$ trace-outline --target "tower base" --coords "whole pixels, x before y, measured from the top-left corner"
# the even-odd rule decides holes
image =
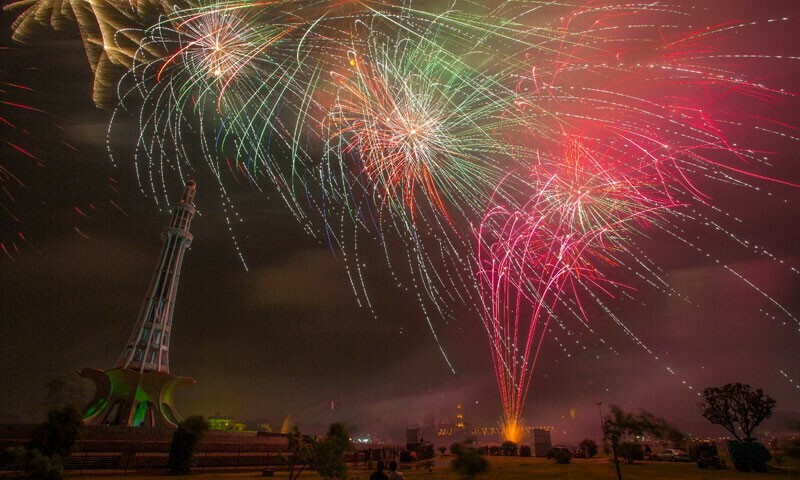
[[[182,420],[173,407],[173,394],[176,388],[196,383],[193,379],[186,377],[174,377],[168,374],[157,372],[142,372],[119,368],[104,371],[92,368],[85,368],[78,372],[81,377],[94,381],[97,393],[84,414],[84,423],[88,425],[113,425],[163,427],[175,427]]]

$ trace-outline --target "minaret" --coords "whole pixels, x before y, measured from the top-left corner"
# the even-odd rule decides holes
[[[464,429],[465,425],[463,419],[462,405],[459,403],[458,405],[457,403],[456,424],[456,428],[460,429]]]
[[[162,234],[163,244],[160,256],[132,333],[116,364],[116,368],[122,368],[144,372],[156,372],[169,373],[169,344],[173,313],[180,272],[185,252],[192,242],[193,237],[189,230],[192,219],[196,212],[194,201],[196,186],[193,181],[189,181],[179,202],[175,207],[171,223]]]
[[[85,368],[78,373],[83,377],[92,380],[96,387],[95,396],[84,415],[84,423],[91,425],[111,425],[173,427],[181,421],[172,403],[173,392],[179,387],[196,383],[189,377],[174,377],[169,374],[169,346],[172,318],[182,262],[186,250],[191,244],[193,237],[189,230],[195,212],[194,201],[196,186],[193,181],[189,181],[178,204],[174,208],[171,224],[162,233],[163,244],[160,256],[131,335],[114,368],[110,370]]]

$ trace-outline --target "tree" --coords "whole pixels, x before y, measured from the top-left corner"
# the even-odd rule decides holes
[[[621,408],[615,405],[611,405],[609,415],[604,418],[603,427],[604,439],[606,446],[610,445],[618,479],[622,479],[621,471],[619,463],[620,448],[621,442],[630,440],[638,436],[648,434],[661,439],[683,439],[683,434],[663,418],[657,417],[648,411],[641,411],[637,414],[623,412]]]
[[[353,448],[351,443],[347,427],[341,423],[334,423],[329,426],[329,430],[326,439],[331,440],[341,451],[343,453],[352,449]]]
[[[347,469],[345,459],[345,453],[353,449],[346,426],[340,423],[335,423],[330,425],[328,433],[324,440],[316,442],[313,447],[313,466],[315,471],[325,478],[334,479],[347,479]]]
[[[40,425],[35,432],[31,441],[30,448],[37,450],[47,457],[55,460],[66,458],[71,454],[85,429],[80,412],[75,405],[66,405],[59,408],[51,408],[47,414],[47,420]]]
[[[596,455],[598,451],[598,447],[597,443],[593,440],[587,438],[580,442],[579,446],[583,451],[586,459],[591,458]]]
[[[752,433],[760,423],[771,416],[776,401],[764,393],[762,389],[753,390],[750,385],[739,383],[730,383],[720,387],[707,387],[703,392],[704,401],[698,405],[702,410],[702,415],[712,423],[720,425],[731,433],[738,441],[753,441]],[[744,437],[739,436],[739,430],[743,433]]]
[[[480,455],[474,447],[470,445],[463,445],[456,443],[451,446],[451,451],[456,457],[451,463],[451,468],[462,475],[473,479],[476,475],[488,471],[489,466],[488,462],[484,457]]]
[[[312,461],[314,449],[313,443],[305,440],[298,428],[294,427],[287,435],[287,448],[290,455],[288,458],[282,457],[289,469],[288,480],[296,480]]]
[[[74,450],[85,429],[80,412],[75,405],[65,405],[57,408],[52,408],[48,411],[46,420],[35,430],[28,449],[17,454],[22,453],[27,474],[34,480],[59,480],[64,477],[63,462]]]
[[[185,475],[191,473],[191,467],[194,462],[194,456],[200,441],[209,428],[209,424],[203,416],[190,416],[179,424],[173,436],[169,454],[168,465],[170,474],[177,475]]]

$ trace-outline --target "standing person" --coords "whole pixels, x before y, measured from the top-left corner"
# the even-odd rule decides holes
[[[388,476],[384,472],[384,461],[377,461],[377,470],[370,475],[369,480],[388,480]]]
[[[391,461],[388,468],[389,470],[388,476],[388,480],[404,480],[404,475],[396,469],[399,467],[396,461]]]

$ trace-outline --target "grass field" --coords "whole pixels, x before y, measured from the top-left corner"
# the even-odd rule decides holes
[[[583,460],[577,459],[570,464],[562,465],[543,459],[512,457],[490,457],[490,471],[476,478],[479,480],[520,480],[524,479],[549,480],[615,480],[616,476],[613,465],[606,459]],[[693,463],[648,462],[632,465],[622,465],[623,480],[665,480],[672,479],[695,480],[724,480],[731,479],[770,480],[775,479],[800,480],[800,475],[793,473],[774,472],[763,474],[746,474],[731,469],[725,470],[701,470]],[[406,469],[402,470],[407,480],[459,480],[458,475],[451,471],[447,459],[439,459],[432,473],[421,469]],[[245,473],[197,473],[190,476],[190,480],[233,480],[255,478],[262,478],[261,473],[252,471]],[[370,472],[365,469],[349,469],[350,480],[368,480]],[[118,476],[85,476],[75,477],[84,480],[111,480],[136,478],[136,475]],[[148,480],[175,480],[175,476],[147,476]],[[316,480],[321,478],[312,473],[304,473],[301,480]],[[288,475],[284,472],[277,472],[273,478],[286,479]]]

